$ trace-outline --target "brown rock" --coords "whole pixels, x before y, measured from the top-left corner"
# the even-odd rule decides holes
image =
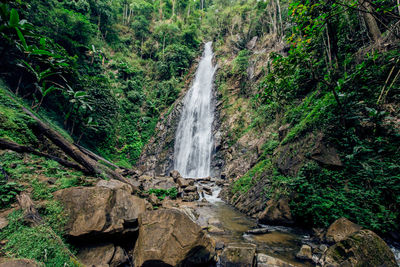
[[[184,192],[197,192],[197,187],[195,186],[189,186],[185,188],[184,187]]]
[[[373,232],[369,230],[360,230],[332,246],[327,250],[323,258],[323,266],[375,266],[398,267],[393,253],[385,242]]]
[[[164,189],[166,190],[176,186],[176,183],[175,183],[173,178],[169,177],[154,177],[146,176],[142,176],[138,179],[141,181],[141,186],[145,192],[151,189]]]
[[[178,178],[177,180],[176,178],[176,183],[177,183],[179,187],[184,188],[188,187],[190,185],[189,180],[182,178]]]
[[[95,187],[77,187],[60,190],[54,193],[55,198],[60,201],[64,206],[65,210],[68,214],[69,220],[66,226],[66,231],[67,235],[74,237],[89,235],[123,233],[128,229],[125,229],[127,224],[131,224],[137,221],[138,215],[146,210],[146,201],[130,194],[130,191],[125,188],[113,189],[101,186]],[[129,229],[130,232],[135,229]]]
[[[327,231],[326,236],[326,241],[332,243],[336,243],[341,241],[345,239],[349,236],[358,231],[361,230],[362,227],[352,222],[345,218],[340,218],[330,225]]]
[[[121,182],[117,180],[112,179],[110,180],[100,180],[96,185],[96,186],[101,187],[110,188],[108,189],[116,190],[120,189],[132,193],[132,188],[128,184]]]
[[[336,149],[333,147],[327,145],[322,141],[323,139],[323,135],[321,134],[316,138],[318,138],[314,147],[312,150],[311,155],[311,159],[312,159],[320,163],[327,165],[340,167],[343,166],[343,165],[338,154]]]
[[[96,245],[83,248],[77,255],[78,259],[86,266],[107,267],[108,267],[113,257],[115,250],[115,249],[114,245],[109,243],[110,244],[96,244]]]
[[[187,193],[184,193],[183,198],[182,196],[182,201],[187,202],[192,202],[198,200],[199,200],[200,196],[199,196],[198,192],[191,192]]]
[[[293,224],[293,221],[289,204],[287,199],[281,199],[277,201],[272,199],[267,202],[267,206],[265,210],[259,215],[259,222],[263,224],[282,225],[289,225]]]
[[[158,198],[153,192],[148,198],[148,201],[154,206],[158,206],[162,203],[161,202]]]
[[[135,266],[153,266],[156,264],[168,264],[174,266],[179,264],[183,266],[190,266],[209,263],[213,257],[215,243],[208,237],[204,233],[198,225],[194,223],[191,219],[181,212],[173,209],[166,210],[147,211],[139,216],[139,236],[134,249],[134,256]]]
[[[254,263],[256,250],[256,246],[253,244],[247,243],[249,244],[245,244],[241,243],[243,244],[230,244],[225,247],[220,257],[220,260],[221,266],[227,266],[248,267],[252,267]]]
[[[257,253],[257,262],[256,266],[259,267],[293,267],[295,266],[291,264],[280,259],[274,257],[259,253],[258,255]]]
[[[296,255],[297,258],[305,260],[312,260],[312,248],[308,245],[302,245],[301,249],[300,250]]]
[[[39,267],[40,265],[33,260],[27,259],[20,259],[4,258],[0,258],[0,267]]]
[[[180,178],[182,178],[182,177],[179,172],[180,171],[174,170],[173,169],[170,173],[170,178],[171,176],[174,180],[175,181]]]
[[[117,246],[115,249],[115,251],[112,259],[110,262],[110,267],[117,267],[122,265],[128,261],[128,256],[125,252],[121,247]]]

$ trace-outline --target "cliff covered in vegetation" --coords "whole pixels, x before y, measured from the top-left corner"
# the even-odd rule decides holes
[[[307,228],[326,228],[339,218],[344,217],[385,237],[400,241],[400,114],[400,8],[394,0],[362,1],[307,1],[303,0],[237,1],[222,0],[206,1],[89,0],[69,1],[28,0],[24,1],[0,1],[0,105],[1,217],[1,240],[8,240],[0,250],[0,256],[33,258],[50,266],[66,263],[79,266],[74,248],[66,245],[77,241],[68,229],[64,207],[57,196],[73,187],[95,195],[104,194],[117,203],[102,214],[116,219],[81,235],[105,241],[123,235],[136,240],[138,211],[132,209],[122,223],[118,219],[120,207],[127,208],[132,203],[141,210],[163,207],[156,196],[151,202],[142,202],[132,194],[144,197],[157,193],[159,198],[176,197],[179,182],[154,176],[169,176],[173,168],[175,133],[182,108],[182,100],[191,83],[204,42],[213,41],[217,71],[213,98],[216,108],[212,170],[222,187],[221,197],[239,210],[267,224],[303,226]],[[27,221],[17,204],[17,196],[27,192],[37,208],[41,223]],[[120,249],[132,250],[132,244],[113,244],[109,264]],[[113,182],[94,187],[101,180],[110,178],[123,181],[128,187]],[[132,202],[120,204],[116,199],[123,195]],[[54,137],[69,146],[69,150],[54,141]],[[169,185],[162,189],[151,187],[159,183]],[[34,244],[30,241],[33,235],[40,241]]]

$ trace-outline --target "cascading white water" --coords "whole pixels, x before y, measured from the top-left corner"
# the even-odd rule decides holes
[[[174,168],[179,171],[182,176],[188,178],[200,178],[210,176],[210,166],[213,143],[212,129],[212,125],[214,118],[214,108],[212,102],[212,98],[213,80],[216,69],[212,62],[213,56],[212,47],[212,43],[208,41],[205,45],[203,56],[200,62],[192,85],[184,99],[184,106],[176,133],[174,159]]]

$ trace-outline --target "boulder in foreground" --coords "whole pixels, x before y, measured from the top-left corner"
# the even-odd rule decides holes
[[[352,222],[345,218],[340,218],[330,225],[328,229],[326,234],[326,238],[327,242],[334,243],[339,242],[345,239],[354,233],[360,230],[361,230],[361,226],[358,225]]]
[[[134,256],[135,266],[139,267],[144,266],[203,266],[212,261],[215,249],[214,243],[201,229],[198,225],[194,223],[191,219],[181,212],[173,209],[147,211],[139,216],[139,236],[134,249]]]
[[[72,237],[86,237],[96,235],[122,234],[129,231],[136,231],[138,215],[146,210],[146,201],[137,197],[132,195],[130,187],[125,184],[114,180],[109,181],[102,181],[95,187],[74,187],[61,190],[54,193],[56,199],[61,201],[68,215],[69,220],[66,226],[66,234]]]
[[[323,261],[323,266],[374,266],[397,267],[397,264],[393,253],[385,242],[380,237],[370,230],[360,230],[332,246],[327,250],[324,256]]]

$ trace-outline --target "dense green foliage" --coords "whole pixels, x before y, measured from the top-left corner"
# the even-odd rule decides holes
[[[54,115],[54,119],[63,124],[75,141],[81,143],[126,167],[131,166],[138,158],[144,145],[152,135],[159,116],[175,100],[183,85],[184,78],[194,58],[198,54],[200,42],[196,22],[201,16],[200,1],[179,1],[173,5],[169,1],[157,2],[141,0],[123,1],[56,1],[31,0],[27,1],[12,1],[8,4],[1,4],[1,37],[0,53],[1,61],[7,63],[0,66],[3,76],[15,93],[31,103],[32,108],[42,108]]]
[[[154,194],[161,200],[162,200],[167,196],[172,199],[176,199],[178,194],[178,191],[176,187],[172,187],[168,189],[151,189],[146,192],[149,194]]]
[[[59,213],[59,209],[49,208],[45,216],[46,223],[35,227],[30,227],[24,224],[23,219],[23,215],[21,211],[12,212],[9,216],[9,224],[0,234],[0,239],[8,241],[4,249],[7,251],[7,256],[11,257],[15,257],[33,259],[46,264],[46,266],[62,266],[66,265],[71,266],[80,266],[70,255],[72,255],[68,247],[65,246],[61,238],[49,227],[56,223],[59,228],[66,221],[62,218],[66,216]]]
[[[308,226],[326,226],[341,216],[381,233],[400,230],[399,102],[400,90],[400,9],[394,0],[359,1],[355,0],[301,0],[237,1],[219,0],[205,1],[93,0],[68,1],[64,0],[25,0],[0,4],[0,101],[0,137],[22,144],[42,145],[30,128],[31,119],[17,111],[22,103],[47,118],[66,136],[124,167],[132,167],[140,156],[144,146],[153,135],[158,120],[164,112],[170,112],[172,105],[189,79],[189,70],[199,53],[202,40],[213,40],[218,61],[223,63],[215,80],[224,112],[235,119],[225,140],[228,147],[233,147],[246,133],[265,137],[265,132],[271,132],[261,149],[258,160],[247,172],[232,183],[231,192],[235,196],[248,194],[254,186],[263,185],[262,195],[267,199],[287,197],[296,220]],[[62,169],[55,162],[40,160],[43,170],[33,173],[22,157],[8,152],[0,155],[4,167],[16,183],[1,183],[1,207],[8,206],[14,199],[20,184],[30,184],[33,200],[52,201],[52,192],[59,189],[85,184],[80,173]],[[315,144],[298,145],[316,135],[323,136],[323,142],[336,149],[343,166],[329,166],[312,160],[309,149]],[[8,232],[9,248],[15,255],[44,260],[39,250],[13,247],[32,233],[32,229],[22,225],[11,224],[19,233]],[[278,167],[283,152],[298,147],[290,153],[300,155],[302,167],[286,173]],[[63,252],[51,242],[45,228],[37,228],[38,244]],[[48,224],[56,223],[62,208],[53,203],[40,212],[49,215]],[[177,197],[176,187],[168,190],[148,190],[160,199]],[[45,264],[50,265],[68,261],[66,255],[54,253]],[[57,178],[52,186],[39,178],[40,174]],[[288,128],[282,139],[277,130],[286,124]],[[3,91],[3,79],[12,92]],[[62,228],[52,225],[53,230]]]
[[[398,159],[400,140],[398,124],[398,108],[400,88],[399,71],[400,51],[398,22],[400,18],[399,9],[394,1],[317,1],[294,0],[290,1],[267,1],[251,5],[251,1],[239,2],[232,6],[223,8],[223,1],[217,1],[209,12],[224,11],[216,18],[209,18],[205,29],[216,36],[216,48],[220,60],[227,63],[217,75],[217,84],[223,96],[226,110],[237,115],[237,109],[245,102],[250,107],[245,114],[251,120],[238,122],[235,131],[230,132],[228,143],[231,147],[249,131],[262,135],[265,129],[277,131],[264,145],[258,163],[231,185],[231,193],[235,195],[248,193],[252,187],[265,185],[263,192],[267,198],[289,197],[291,207],[298,221],[308,226],[327,226],[336,219],[343,216],[378,232],[398,231],[400,219],[400,182]],[[298,148],[311,134],[323,134],[324,142],[336,148],[344,167],[334,168],[317,163],[309,158],[312,144]],[[283,150],[304,157],[302,169],[296,175],[284,173],[278,166]],[[261,49],[271,47],[269,56],[259,76],[252,79],[249,75],[253,62],[257,62]],[[237,88],[242,95],[233,100],[228,101],[229,87]],[[265,45],[249,50],[250,40],[255,36]],[[279,127],[288,124],[288,129],[282,139],[276,138]],[[257,25],[256,18],[264,22],[266,17],[271,18],[263,25]],[[267,162],[274,163],[263,171],[258,171],[268,166]],[[235,53],[227,53],[228,47]],[[285,154],[286,159],[292,154]]]

